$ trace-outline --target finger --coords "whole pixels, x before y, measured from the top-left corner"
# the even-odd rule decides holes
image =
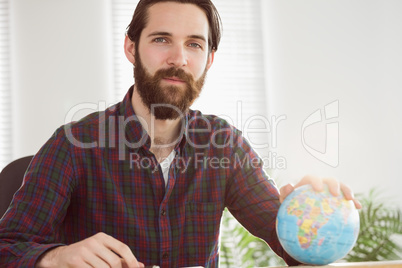
[[[324,178],[323,181],[328,187],[329,192],[334,196],[338,196],[340,194],[340,190],[341,186],[337,179],[331,178]]]
[[[280,203],[282,203],[287,196],[294,190],[294,186],[292,184],[288,184],[280,188]]]
[[[122,261],[122,267],[125,268],[134,268],[134,267],[133,266],[129,266],[123,259]],[[136,267],[135,268],[137,268],[137,267],[142,268],[147,267],[151,268],[152,267],[156,267],[154,266],[146,266],[142,263],[140,262],[138,262],[138,266]]]
[[[353,200],[354,204],[357,210],[358,209],[362,209],[362,204],[358,201],[360,200],[354,199]]]
[[[110,266],[105,262],[97,256],[94,255],[93,258],[91,258],[86,261],[85,260],[85,265],[73,266],[76,267],[83,267],[98,268],[110,268]]]
[[[106,247],[113,251],[120,256],[123,261],[130,267],[142,267],[138,261],[133,254],[129,247],[120,241],[108,235],[104,234],[104,238],[103,242],[105,246]]]
[[[96,252],[98,250],[95,248],[91,248],[90,250],[86,248],[82,248],[79,254],[81,255],[85,264],[89,266],[89,267],[93,267],[106,268],[110,267],[105,261],[98,256]],[[82,266],[80,263],[80,267]]]
[[[345,199],[353,201],[356,208],[357,209],[361,209],[362,207],[361,203],[355,198],[352,190],[346,185],[342,183],[341,182],[340,188],[341,186],[341,190],[345,198]]]
[[[112,248],[119,256],[120,254],[121,259],[120,259],[123,264],[123,262],[129,267],[142,267],[144,266],[140,264],[133,254],[129,247],[123,243],[117,240],[115,241],[119,242],[115,244],[117,245],[111,245],[110,248]]]
[[[322,180],[318,177],[310,175],[306,175],[308,176],[304,176],[295,186],[295,188],[305,185],[310,184],[313,188],[314,190],[319,192],[323,191],[323,184]]]
[[[345,198],[345,199],[349,200],[353,200],[354,199],[354,195],[351,189],[350,188],[350,187],[343,183],[341,183],[340,186],[342,192]]]
[[[122,260],[120,256],[116,254],[108,248],[106,247],[102,244],[98,244],[99,246],[100,247],[96,249],[96,251],[98,258],[102,259],[107,265],[107,267],[112,267],[121,268],[122,266]]]
[[[98,266],[94,266],[86,262],[85,262],[81,264],[77,267],[88,268],[93,268]]]

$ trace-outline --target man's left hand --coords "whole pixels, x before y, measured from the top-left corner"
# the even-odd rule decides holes
[[[356,199],[354,197],[353,191],[346,185],[333,178],[321,178],[309,175],[302,178],[296,185],[288,184],[280,188],[280,202],[282,203],[285,198],[296,188],[308,184],[312,185],[313,189],[317,191],[322,191],[324,188],[324,184],[327,184],[329,190],[332,195],[337,196],[342,192],[345,198],[345,199],[353,201],[357,209],[361,209],[362,207],[361,203]]]

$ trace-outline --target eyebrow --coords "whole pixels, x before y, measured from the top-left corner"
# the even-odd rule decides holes
[[[156,31],[158,32],[153,32],[148,35],[148,37],[157,36],[171,36],[169,37],[174,36],[171,33],[167,32]],[[202,35],[188,35],[190,36],[186,36],[189,38],[202,40],[202,41],[206,42],[206,38]]]

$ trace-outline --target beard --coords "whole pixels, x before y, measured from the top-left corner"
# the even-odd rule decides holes
[[[204,72],[198,80],[194,80],[193,76],[186,73],[183,69],[173,67],[166,69],[160,69],[153,75],[149,74],[143,65],[138,52],[136,49],[135,56],[135,62],[134,75],[136,87],[143,103],[155,117],[156,119],[163,120],[173,120],[183,116],[187,113],[189,108],[201,92],[206,77],[207,69],[205,66]],[[165,86],[161,84],[162,79],[169,77],[176,77],[185,82],[185,86],[177,86],[173,85]]]

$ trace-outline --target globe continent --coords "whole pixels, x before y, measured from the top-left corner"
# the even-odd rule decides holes
[[[333,196],[326,187],[322,192],[315,192],[310,185],[305,185],[294,190],[282,203],[278,212],[276,223],[276,227],[279,240],[282,246],[290,256],[299,261],[306,264],[323,265],[336,261],[344,257],[353,247],[357,239],[359,231],[359,215],[352,201],[345,199],[343,195]]]

